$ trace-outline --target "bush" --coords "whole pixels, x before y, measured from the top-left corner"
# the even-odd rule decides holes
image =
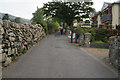
[[[79,37],[79,35],[83,33],[84,33],[84,32],[83,28],[79,27],[73,32],[76,32],[77,36],[78,39]]]
[[[23,54],[27,52],[27,49],[23,48],[22,51]]]
[[[84,30],[80,27],[79,26],[76,30],[77,35],[81,35],[79,34],[84,33]]]
[[[54,30],[56,32],[60,31],[59,30],[59,24],[56,20],[56,22],[53,22]]]
[[[91,36],[90,41],[92,42],[96,41],[95,38],[96,33],[95,32],[96,29],[94,28],[90,29],[85,30],[85,33],[91,33]]]
[[[106,43],[108,42],[108,35],[107,34],[109,33],[108,29],[107,29],[99,28],[101,29],[96,29],[95,32],[95,39],[96,41],[100,41],[100,40]]]
[[[49,34],[59,31],[59,23],[56,21],[50,21],[52,22],[47,22],[48,32]]]
[[[45,21],[41,21],[41,24],[44,29],[46,34],[48,34],[48,32],[47,23]]]
[[[12,61],[16,60],[16,55],[14,54],[11,58]]]
[[[21,18],[20,17],[16,17],[14,20],[15,23],[21,23]]]
[[[109,35],[110,37],[109,33],[110,34],[108,29],[100,28],[96,28],[98,29],[94,28],[91,29],[89,29],[84,32],[88,32],[91,33],[91,40],[90,38],[91,42],[100,41],[105,42],[103,43],[108,43],[109,41]]]
[[[1,19],[4,20],[9,20],[10,19],[8,14],[4,14],[3,18]]]
[[[18,54],[21,55],[27,52],[27,50],[28,49],[24,48],[23,49],[18,51]]]
[[[108,43],[109,42],[109,38],[107,37],[105,37],[101,40],[105,43]]]
[[[103,43],[108,43],[109,41],[109,37],[111,36],[115,36],[120,35],[120,31],[114,30],[110,30],[102,28],[91,28],[93,29],[89,29],[85,30],[86,33],[88,33],[86,32],[91,33],[91,40],[90,38],[91,42],[100,41],[105,42]]]
[[[20,51],[19,49],[18,54],[21,55],[22,53],[21,49]]]

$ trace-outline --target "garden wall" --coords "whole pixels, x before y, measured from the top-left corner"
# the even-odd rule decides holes
[[[31,47],[36,43],[45,37],[46,34],[45,33],[43,27],[39,24],[34,25],[28,24],[19,24],[6,20],[4,21],[0,21],[0,64],[1,62],[3,66],[6,66],[11,63],[11,61],[16,59],[16,57],[24,53]]]
[[[108,48],[109,50],[109,43],[90,43],[90,47],[97,48]]]
[[[110,61],[114,66],[118,68],[119,66],[120,68],[120,36],[113,36],[109,38],[110,42],[109,51],[109,55]]]
[[[90,41],[91,33],[82,33],[84,34],[80,34],[79,39],[79,45],[81,46],[90,47]]]

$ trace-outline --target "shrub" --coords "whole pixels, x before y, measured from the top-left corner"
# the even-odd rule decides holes
[[[95,34],[96,36],[95,30],[97,29],[93,28],[91,29],[89,29],[85,30],[85,33],[91,33],[91,36],[90,41],[93,42],[95,41]]]
[[[91,33],[91,40],[90,38],[91,42],[100,41],[105,42],[103,43],[108,43],[109,39],[110,34],[109,36],[108,33],[109,35],[109,30],[108,29],[100,28],[95,29],[97,28],[95,28],[91,28],[93,29],[89,29],[84,32],[88,32]]]
[[[110,30],[102,28],[91,28],[93,29],[89,29],[85,30],[85,33],[88,33],[86,32],[91,33],[91,40],[90,38],[91,42],[100,41],[105,42],[103,43],[108,43],[109,41],[109,37],[111,36],[115,36],[120,35],[120,31],[118,30],[119,31],[115,30]]]
[[[19,23],[21,23],[21,18],[20,17],[16,17],[14,20],[14,22]]]
[[[109,38],[108,37],[104,37],[102,40],[103,42],[108,43],[109,42]]]
[[[44,29],[46,34],[48,34],[48,32],[47,23],[45,21],[41,21],[41,24]]]
[[[3,18],[1,19],[4,20],[9,20],[10,19],[8,14],[4,14]]]
[[[22,52],[23,54],[27,52],[28,51],[24,48],[23,47]]]
[[[23,49],[18,51],[18,54],[21,55],[27,52],[27,50],[28,49],[24,48]]]
[[[51,22],[47,22],[48,32],[49,34],[59,31],[59,23],[56,21],[49,21]]]
[[[95,39],[96,41],[100,41],[100,40],[106,43],[107,41],[108,43],[108,36],[107,35],[109,31],[107,30],[109,29],[98,28],[100,29],[96,29],[95,31],[96,35],[95,33]]]
[[[85,33],[84,32],[83,28],[79,27],[76,29],[76,32],[79,36],[81,33]]]
[[[11,58],[12,61],[16,60],[16,55],[14,54]]]

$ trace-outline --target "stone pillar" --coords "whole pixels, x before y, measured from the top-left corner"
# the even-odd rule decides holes
[[[87,33],[83,34],[85,35],[85,47],[90,47],[90,41],[91,33]]]
[[[84,44],[84,34],[82,32],[79,36],[79,46],[84,46],[85,42]]]
[[[110,42],[109,51],[109,58],[111,63],[117,68],[119,68],[120,62],[120,36],[113,36],[109,38]]]
[[[120,80],[120,36],[118,36],[118,58],[119,56],[118,61],[118,74]]]

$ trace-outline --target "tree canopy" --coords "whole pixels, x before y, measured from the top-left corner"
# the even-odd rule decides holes
[[[41,8],[37,8],[37,12],[36,10],[34,14],[33,12],[33,16],[32,21],[39,24],[43,23],[43,10]]]
[[[90,17],[91,12],[95,11],[94,10],[91,6],[93,5],[93,2],[86,2],[83,1],[79,2],[49,2],[44,4],[43,8],[45,17],[59,18],[61,20],[66,23],[68,24],[66,25],[73,26],[73,22],[76,18],[79,22],[82,21],[86,19],[89,19]]]
[[[17,23],[21,23],[21,18],[20,17],[16,17],[14,21]]]
[[[44,27],[44,28],[47,35],[48,29],[47,28],[47,24],[44,20],[44,15],[43,14],[44,12],[42,8],[36,8],[38,9],[34,12],[36,13],[33,13],[33,18],[31,19],[34,24],[37,24],[35,23],[40,24]]]
[[[73,23],[76,22],[81,22],[85,21],[83,22],[88,23],[90,22],[90,17],[91,13],[96,9],[94,9],[91,7],[93,4],[93,2],[83,2],[85,1],[77,2],[64,2],[56,1],[54,2],[49,2],[44,4],[42,8],[37,8],[37,12],[36,10],[34,14],[33,12],[33,17],[32,19],[33,23],[41,24],[44,28],[45,29],[47,30],[47,27],[49,31],[56,31],[58,28],[58,23],[59,25],[59,26],[63,26],[63,28],[67,30],[68,25],[72,31],[73,27]]]
[[[3,18],[1,19],[4,20],[9,20],[9,15],[8,14],[4,14]]]

